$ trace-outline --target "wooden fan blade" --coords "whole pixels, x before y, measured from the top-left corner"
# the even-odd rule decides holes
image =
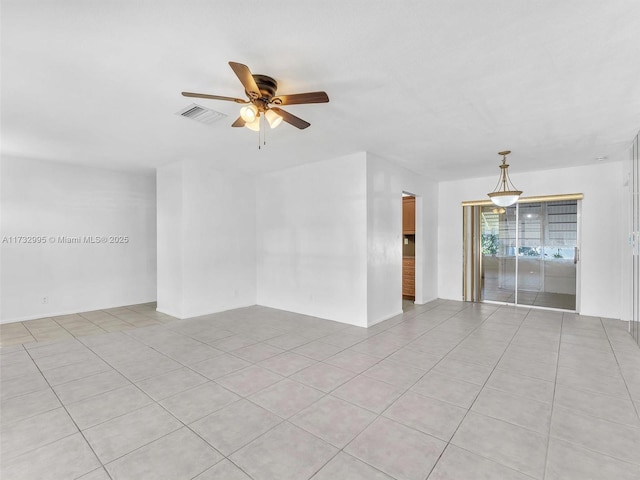
[[[329,102],[328,95],[323,91],[319,91],[315,92],[287,95],[279,95],[273,98],[271,102],[278,105],[308,104],[313,103],[325,103]]]
[[[229,64],[251,98],[260,98],[261,94],[259,89],[249,69],[246,65],[234,62],[229,62]]]
[[[245,124],[246,123],[242,117],[238,117],[231,126],[234,127],[243,127]]]
[[[215,95],[203,94],[188,92],[182,92],[182,95],[186,97],[190,97],[210,99],[218,100],[231,101],[238,103],[249,103],[249,101],[231,97],[219,96]]]
[[[284,121],[300,129],[304,129],[310,126],[310,123],[307,122],[298,117],[291,114],[277,107],[274,107],[270,109],[279,115]]]

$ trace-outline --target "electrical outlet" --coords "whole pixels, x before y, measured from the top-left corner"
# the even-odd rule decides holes
[[[409,244],[409,240],[408,238],[404,238],[404,244],[407,245]]]
[[[48,296],[47,298],[46,296],[42,298],[42,303],[44,304],[48,304],[49,302]]]

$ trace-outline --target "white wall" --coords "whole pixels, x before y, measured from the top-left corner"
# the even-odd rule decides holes
[[[391,162],[363,151],[357,154],[262,175],[258,182],[258,304],[363,326],[372,325],[402,312],[402,191],[408,191],[418,196],[418,222],[416,260],[422,268],[417,268],[416,300],[419,304],[437,298],[437,185]]]
[[[367,326],[367,196],[366,153],[356,154],[261,175],[257,180],[257,264],[258,304],[361,326]]]
[[[181,318],[184,307],[183,302],[183,257],[184,247],[183,190],[183,163],[179,162],[157,169],[157,303],[157,311]]]
[[[634,187],[634,182],[633,178],[634,170],[633,166],[634,160],[634,150],[633,146],[640,140],[640,134],[634,138],[634,139],[628,151],[623,153],[620,157],[623,157],[622,164],[624,183],[624,196],[625,200],[622,204],[623,209],[623,222],[625,235],[620,244],[620,252],[623,278],[621,296],[622,294],[622,306],[621,319],[626,320],[633,320],[634,293],[634,287],[638,288],[637,282],[634,282],[634,271],[633,267],[634,257],[633,240],[634,236],[634,222],[633,220],[634,210],[636,215],[640,214],[633,206],[634,197],[633,193]]]
[[[528,196],[574,193],[583,193],[581,224],[581,291],[579,309],[580,314],[616,318],[621,318],[623,280],[620,250],[626,235],[627,224],[624,191],[623,162],[610,162],[597,165],[549,170],[519,174],[511,172],[513,183]],[[439,210],[438,258],[439,298],[459,300],[462,296],[462,234],[461,201],[485,199],[487,193],[493,189],[498,175],[496,170],[496,176],[439,183]],[[517,171],[513,163],[510,170]]]
[[[372,325],[402,312],[402,195],[403,191],[416,195],[416,303],[425,303],[437,298],[437,184],[395,164],[369,153],[367,157],[367,241],[368,245],[367,286],[368,324]]]
[[[2,243],[1,277],[2,281],[0,323],[9,322],[153,301],[156,297],[156,217],[155,176],[151,174],[132,174],[56,163],[3,157],[1,161],[1,237],[26,236],[45,236],[46,244],[30,244]],[[51,236],[93,236],[127,235],[129,243],[75,244],[52,243]]]
[[[156,297],[156,241],[158,310],[183,318],[249,305],[258,304],[363,326],[371,325],[401,311],[401,192],[406,191],[417,195],[416,300],[419,304],[436,298],[461,299],[462,239],[460,201],[484,198],[495,183],[494,177],[448,182],[437,185],[382,158],[364,152],[254,177],[214,170],[205,162],[180,162],[160,168],[157,173],[157,237],[154,175],[131,174],[46,162],[3,157],[1,168],[1,237],[26,235],[63,236],[90,235],[127,235],[128,244],[1,244],[0,320],[6,322],[153,301]],[[585,194],[582,207],[582,283],[581,314],[624,318],[622,260],[627,224],[623,180],[625,169],[621,161],[593,166],[514,174],[513,181],[527,196],[580,192]]]
[[[186,318],[256,304],[256,217],[255,182],[253,177],[242,174],[225,172],[214,169],[208,162],[185,161],[158,168],[158,310],[180,318]]]

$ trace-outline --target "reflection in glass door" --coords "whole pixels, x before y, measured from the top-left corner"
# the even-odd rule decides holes
[[[577,200],[521,204],[519,208],[518,300],[518,304],[540,306],[572,310],[576,310],[576,292],[577,242]]]
[[[516,249],[516,207],[514,206],[504,208],[492,206],[482,206],[481,211],[482,286],[481,298],[485,300],[509,303],[515,303]]]
[[[571,310],[576,310],[576,274],[578,249],[577,200],[522,203],[506,208],[490,206],[480,206],[481,266],[481,287],[480,298],[484,300]]]

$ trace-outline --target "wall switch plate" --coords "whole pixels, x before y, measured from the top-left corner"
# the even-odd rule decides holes
[[[407,245],[409,244],[409,242],[408,238],[404,238],[404,244]]]

